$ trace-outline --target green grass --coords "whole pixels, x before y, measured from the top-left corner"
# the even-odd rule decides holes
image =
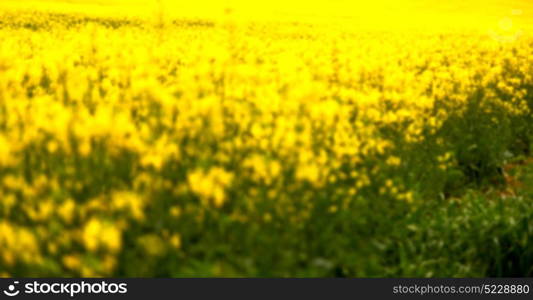
[[[393,267],[388,269],[391,276],[479,276],[516,277],[533,275],[533,245],[530,240],[533,235],[533,189],[531,183],[533,179],[533,163],[515,170],[522,186],[516,191],[505,191],[504,186],[497,189],[491,187],[486,191],[474,190],[468,191],[463,197],[428,203],[427,207],[408,215],[401,226],[393,234],[394,238],[388,239],[383,248],[391,254],[382,263]]]
[[[125,261],[143,261],[143,264],[120,263],[125,267],[117,272],[119,276],[155,276],[202,277],[220,276],[229,277],[451,277],[512,277],[533,276],[533,188],[533,164],[529,163],[514,168],[507,173],[518,185],[486,185],[467,190],[460,197],[429,201],[422,206],[411,210],[388,210],[385,218],[372,208],[372,202],[359,202],[353,208],[367,212],[359,215],[352,210],[331,214],[326,211],[327,195],[318,196],[310,221],[294,226],[287,227],[274,219],[270,224],[257,219],[245,226],[228,220],[224,221],[208,215],[205,227],[197,228],[197,232],[189,232],[188,253],[183,257],[175,256],[156,260],[144,259],[142,253],[135,254],[131,251],[121,259]],[[214,223],[209,227],[210,216]]]

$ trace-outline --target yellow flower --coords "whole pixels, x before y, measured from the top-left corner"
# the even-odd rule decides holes
[[[399,166],[401,163],[401,159],[399,157],[393,156],[391,156],[387,159],[386,163],[389,165],[394,166]]]
[[[121,232],[116,225],[106,222],[105,223],[98,219],[92,218],[86,224],[83,230],[82,238],[85,246],[87,249],[94,252],[99,249],[97,248],[103,247],[113,252],[118,252],[121,248],[122,243],[121,236]]]
[[[175,249],[179,249],[181,246],[181,238],[179,234],[176,234],[172,235],[169,241],[171,246],[175,248]]]
[[[76,208],[75,203],[72,199],[68,199],[62,205],[61,204],[57,210],[57,211],[59,215],[67,224],[71,223],[74,217],[74,213],[75,209]]]
[[[214,167],[207,172],[200,170],[194,171],[188,175],[188,181],[190,189],[202,199],[205,201],[209,200],[213,200],[213,204],[217,207],[222,206],[226,200],[225,189],[229,186],[233,179],[234,175],[219,167]]]
[[[104,229],[102,233],[101,240],[102,244],[107,247],[110,251],[114,252],[118,252],[121,249],[122,245],[121,232],[116,226],[112,225],[109,225],[104,227]]]
[[[62,259],[63,264],[69,269],[74,270],[78,270],[81,266],[81,261],[78,255],[65,255]]]
[[[125,210],[129,212],[135,220],[140,221],[144,220],[144,203],[142,198],[138,195],[132,192],[126,191],[122,191],[113,193],[112,202],[112,207],[116,210]]]
[[[310,162],[302,165],[297,169],[296,178],[300,180],[305,180],[311,182],[309,183],[317,184],[319,183],[320,175],[320,170],[318,165]]]
[[[166,246],[162,239],[158,236],[155,234],[145,234],[147,235],[140,236],[137,241],[137,242],[142,248],[147,255],[152,256],[160,256],[164,254],[167,250]]]
[[[100,235],[102,228],[101,230],[102,225],[100,221],[96,219],[91,219],[85,226],[83,232],[83,240],[86,247],[88,249],[91,251],[95,251],[99,245]]]

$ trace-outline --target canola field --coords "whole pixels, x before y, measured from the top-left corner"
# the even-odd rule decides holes
[[[493,10],[506,16],[477,10],[477,14],[433,11],[436,19],[425,13],[397,16],[382,6],[383,18],[348,16],[349,9],[335,16],[333,7],[319,15],[320,8],[308,7],[305,13],[271,11],[258,18],[254,9],[214,7],[204,16],[197,9],[180,9],[160,1],[145,9],[140,0],[109,5],[96,1],[7,1],[0,5],[0,276],[170,276],[221,277],[494,276],[533,276],[533,215],[532,170],[524,166],[518,175],[507,169],[510,164],[523,165],[531,155],[533,132],[533,43],[525,1]],[[443,22],[453,14],[461,24]]]

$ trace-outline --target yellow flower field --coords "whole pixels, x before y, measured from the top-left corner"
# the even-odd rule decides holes
[[[468,189],[490,185],[501,178],[503,166],[514,159],[531,155],[533,92],[533,40],[525,17],[529,12],[506,6],[507,17],[495,19],[472,15],[480,23],[471,27],[468,12],[461,13],[461,23],[453,27],[439,10],[433,12],[438,21],[423,13],[402,15],[418,20],[402,22],[397,14],[379,19],[343,19],[333,5],[321,14],[320,4],[308,6],[300,17],[296,3],[276,19],[277,6],[261,15],[252,6],[212,7],[202,17],[201,10],[170,1],[153,3],[145,10],[142,1],[105,5],[96,1],[55,1],[7,2],[0,7],[0,276],[447,276],[488,274],[476,263],[439,270],[430,258],[424,267],[399,264],[393,244],[386,244],[393,231],[406,225],[403,217],[427,210],[428,205],[458,201]],[[409,246],[416,254],[432,248],[432,241],[423,239]],[[348,8],[341,0],[338,7]]]

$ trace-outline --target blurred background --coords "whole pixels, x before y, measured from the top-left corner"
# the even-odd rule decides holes
[[[184,1],[180,0],[1,0],[0,9],[9,9],[40,8],[46,10],[103,14],[122,16],[148,17],[163,13],[168,18],[186,17],[191,18],[226,18],[230,16],[235,19],[246,20],[275,20],[319,22],[337,22],[348,23],[354,26],[367,26],[371,28],[413,28],[430,27],[473,28],[487,30],[509,30],[514,29],[529,30],[533,22],[533,1],[525,0],[474,0],[470,1],[458,0],[439,1],[435,0],[377,0],[371,1],[353,0],[305,1],[301,0],[285,1],[279,0],[261,1],[227,0],[222,1],[210,0]]]

